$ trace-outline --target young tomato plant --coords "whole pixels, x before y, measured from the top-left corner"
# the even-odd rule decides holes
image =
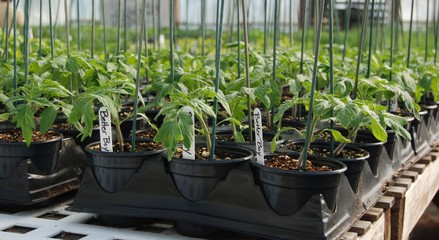
[[[57,82],[49,79],[42,79],[34,75],[32,75],[28,84],[19,87],[14,91],[9,94],[11,94],[5,103],[9,111],[0,115],[1,120],[10,120],[15,123],[18,128],[20,128],[24,139],[28,146],[32,141],[33,131],[37,128],[35,121],[38,115],[40,132],[44,134],[52,127],[59,110],[68,116],[71,110],[71,106],[63,101],[72,94],[67,89]]]

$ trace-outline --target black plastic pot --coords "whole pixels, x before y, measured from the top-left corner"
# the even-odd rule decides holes
[[[0,142],[0,178],[7,178],[17,166],[21,164],[28,164],[29,173],[44,175],[49,175],[53,173],[56,167],[60,150],[62,146],[62,141],[63,135],[59,132],[57,137],[50,140],[36,142],[32,142],[28,147],[24,142],[9,143],[5,142]],[[4,131],[10,131],[9,129]]]
[[[385,142],[381,142],[376,139],[372,134],[365,131],[359,131],[356,138],[356,142],[355,143],[347,144],[349,145],[363,149],[369,152],[368,164],[371,169],[373,174],[377,175],[378,171],[378,167],[380,159],[381,153],[383,149]]]
[[[309,160],[316,166],[326,165],[331,167],[336,170],[323,172],[291,171],[275,168],[263,166],[255,163],[255,173],[257,181],[260,186],[267,201],[272,209],[279,215],[286,216],[294,214],[302,208],[309,200],[312,196],[322,194],[325,201],[329,209],[334,211],[336,206],[337,192],[341,176],[347,169],[346,165],[340,161],[312,156],[309,156]],[[284,153],[294,158],[298,158],[300,154],[296,152]],[[273,157],[267,154],[266,159]]]
[[[362,149],[357,147],[351,146],[346,146],[345,149],[352,151],[362,152],[366,154],[365,156],[357,158],[352,158],[334,157],[333,159],[337,160],[343,163],[347,166],[347,170],[344,172],[354,193],[358,193],[358,187],[360,182],[361,176],[365,161],[369,159],[369,153]],[[326,149],[330,149],[330,146],[328,142],[319,141],[311,144],[312,149],[313,148]],[[296,141],[292,141],[286,144],[287,149],[290,144],[300,145],[303,146],[304,144],[304,140],[298,140]]]
[[[151,160],[157,158],[161,158],[161,154],[164,150],[151,151],[145,152],[104,152],[92,150],[89,148],[99,144],[99,141],[86,146],[85,150],[91,159],[94,173],[97,180],[102,188],[108,192],[116,192],[122,189],[132,176],[141,166],[144,161]],[[148,142],[148,140],[139,140],[136,142]]]
[[[235,157],[230,160],[196,160],[173,158],[169,163],[169,170],[175,185],[181,195],[186,199],[190,201],[199,201],[208,195],[215,187],[218,183],[226,178],[230,170],[231,169],[252,159],[254,155],[253,151],[243,147],[223,145],[219,145],[215,147],[215,152],[225,152],[232,153]]]

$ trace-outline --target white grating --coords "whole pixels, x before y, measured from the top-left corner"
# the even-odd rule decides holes
[[[0,211],[0,240],[16,240],[63,239],[76,240],[74,239],[89,240],[138,240],[195,239],[182,236],[175,232],[171,223],[164,222],[160,222],[134,229],[132,228],[115,228],[106,226],[96,225],[96,217],[94,214],[73,212],[65,210],[72,201],[67,201],[53,206],[32,210],[13,212]]]

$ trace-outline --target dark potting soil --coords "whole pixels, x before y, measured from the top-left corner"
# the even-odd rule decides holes
[[[210,151],[205,147],[196,147],[195,152],[195,159],[198,160],[208,160],[210,156]],[[242,157],[235,154],[226,152],[216,152],[214,156],[214,160],[230,160],[235,159],[240,157]],[[183,149],[179,146],[174,154],[175,159],[176,158],[183,158]]]
[[[366,156],[367,156],[367,152],[361,149],[362,150],[357,151],[345,149],[343,149],[340,154],[337,155],[336,158],[352,159],[359,158]],[[330,157],[330,149],[314,147],[310,146],[312,147],[309,147],[308,154],[325,157]],[[288,149],[299,152],[302,152],[303,148],[303,146],[292,143],[289,143],[286,145]]]
[[[223,142],[235,142],[235,139],[232,133],[228,134],[217,134],[216,137],[217,140]],[[270,142],[273,140],[271,135],[263,135],[264,142]],[[249,135],[247,134],[245,134],[244,137],[246,143],[249,143],[250,141]],[[254,135],[253,138],[254,140]],[[244,131],[246,131],[245,129]]]
[[[161,143],[151,142],[136,142],[136,147],[135,152],[141,152],[154,151],[163,149],[163,147]],[[132,148],[132,146],[130,142],[125,142],[124,145],[123,151],[121,151],[121,150],[118,143],[113,144],[113,152],[131,152]],[[98,144],[90,147],[90,149],[96,151],[100,151],[100,144]]]
[[[149,139],[154,139],[155,135],[156,137],[157,131],[153,129],[149,129],[136,133],[136,137],[140,138]]]
[[[272,158],[264,160],[264,165],[270,167],[277,168],[285,170],[300,170],[301,166],[298,165],[298,160],[284,154],[276,154],[271,157]],[[317,166],[313,165],[311,161],[307,160],[306,163],[306,171],[312,172],[331,171],[334,170],[328,166]]]
[[[24,138],[23,138],[21,130],[17,129],[13,129],[15,130],[2,131],[0,134],[0,141],[2,142],[6,142],[10,143],[15,142],[25,142]],[[60,136],[58,133],[51,131],[46,132],[48,133],[43,134],[42,135],[40,131],[35,130],[33,133],[32,138],[32,142],[36,142],[50,140]]]
[[[61,130],[73,130],[75,129],[72,125],[65,122],[58,122],[60,123],[55,123],[52,125],[52,129]],[[94,128],[98,128],[100,126],[98,125],[94,125]]]

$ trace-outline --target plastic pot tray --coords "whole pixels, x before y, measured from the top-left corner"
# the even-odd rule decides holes
[[[111,193],[107,192],[100,187],[91,168],[87,168],[83,177],[80,187],[70,211],[87,212],[103,215],[165,219],[177,221],[179,225],[186,223],[193,229],[193,225],[233,231],[273,239],[329,239],[334,239],[339,237],[370,207],[382,196],[382,188],[387,180],[391,179],[396,169],[402,166],[401,161],[391,160],[384,149],[381,155],[381,160],[378,167],[378,172],[375,176],[368,165],[363,168],[359,193],[354,194],[345,175],[342,175],[338,193],[335,211],[330,211],[321,195],[315,195],[297,212],[291,215],[283,216],[276,213],[268,204],[255,178],[251,163],[247,161],[242,163],[231,169],[226,178],[218,183],[208,195],[198,201],[191,201],[184,198],[177,189],[168,170],[167,160],[155,159],[144,161],[142,165],[133,175],[126,185],[119,191]],[[407,148],[401,141],[397,141],[397,149]],[[192,236],[200,236],[197,232],[192,232]]]
[[[82,149],[75,142],[72,138],[63,138],[59,152],[57,162],[55,167],[53,173],[47,175],[31,173],[30,168],[32,165],[28,159],[21,160],[8,176],[0,179],[0,206],[31,206],[37,204],[43,203],[48,200],[62,194],[79,188],[80,180],[85,167],[86,156]]]

